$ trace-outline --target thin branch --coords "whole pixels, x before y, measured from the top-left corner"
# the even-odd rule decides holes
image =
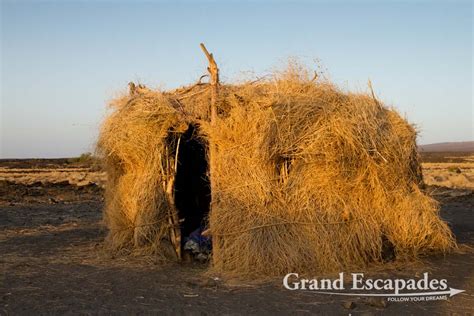
[[[380,104],[375,95],[370,78],[368,81],[368,86],[371,92],[372,97],[376,105],[377,105],[381,108],[382,108],[381,104]]]

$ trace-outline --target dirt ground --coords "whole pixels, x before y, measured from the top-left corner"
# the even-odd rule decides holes
[[[284,289],[280,279],[262,285],[246,284],[227,284],[206,273],[206,266],[198,263],[159,265],[151,257],[113,257],[102,248],[106,230],[101,221],[101,212],[103,205],[102,188],[94,183],[75,185],[65,181],[54,183],[33,182],[24,184],[0,179],[0,315],[33,314],[107,314],[111,313],[128,314],[185,314],[196,315],[219,314],[315,314],[367,315],[386,314],[400,315],[474,314],[474,195],[472,191],[443,188],[429,188],[430,192],[442,203],[441,216],[450,223],[460,245],[458,252],[444,256],[431,256],[419,262],[401,264],[390,264],[383,268],[373,268],[363,271],[343,271],[347,273],[364,272],[368,275],[386,278],[413,278],[429,271],[432,278],[447,279],[450,287],[466,291],[447,300],[439,301],[402,303],[376,299],[317,294],[303,291],[291,291]],[[3,163],[0,167],[13,168],[42,168],[37,166]],[[78,167],[65,164],[59,168]]]
[[[452,153],[429,153],[422,156],[423,160],[422,169],[423,167],[423,177],[426,184],[434,186],[458,189],[465,189],[474,190],[474,155],[470,153],[464,153],[460,154]]]

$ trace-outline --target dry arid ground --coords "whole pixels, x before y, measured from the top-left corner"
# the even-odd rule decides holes
[[[474,190],[474,155],[470,153],[451,153],[428,153],[422,156],[423,158],[423,174],[425,183],[432,186],[437,186],[450,188]]]
[[[432,278],[447,279],[449,286],[466,291],[445,301],[399,303],[376,299],[324,295],[300,291],[289,291],[283,288],[280,280],[259,285],[247,283],[225,283],[206,273],[206,266],[201,264],[170,264],[164,267],[158,264],[150,257],[113,256],[102,248],[106,230],[102,221],[104,175],[95,168],[77,161],[63,160],[13,160],[0,162],[0,315],[73,313],[78,314],[138,313],[191,314],[350,314],[355,315],[390,314],[397,315],[474,314],[474,214],[473,173],[474,163],[469,155],[461,157],[447,154],[437,154],[434,158],[424,154],[424,172],[428,190],[441,204],[441,216],[448,221],[461,248],[453,254],[432,256],[419,261],[401,264],[395,262],[382,267],[366,269],[366,276],[386,278],[416,278],[428,271]],[[343,271],[347,273],[362,271]]]

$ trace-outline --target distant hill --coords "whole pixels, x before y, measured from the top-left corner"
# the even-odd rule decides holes
[[[422,152],[474,152],[474,141],[468,141],[466,142],[450,142],[438,143],[422,145],[419,146],[419,150]]]

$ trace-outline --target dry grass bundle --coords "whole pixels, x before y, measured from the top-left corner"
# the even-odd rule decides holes
[[[208,122],[210,93],[206,84],[164,93],[142,89],[113,102],[116,111],[104,122],[98,148],[105,158],[109,178],[105,216],[110,230],[108,241],[115,249],[146,249],[172,259],[174,250],[170,246],[178,215],[174,204],[172,190],[177,164],[178,141],[190,123],[199,126],[199,136],[215,145],[211,178],[213,189],[212,209],[208,219],[213,238],[212,269],[228,276],[275,276],[296,271],[302,273],[332,271],[381,262],[384,244],[392,245],[398,258],[409,258],[433,251],[447,251],[456,245],[447,224],[439,218],[437,203],[419,190],[420,173],[414,129],[393,110],[385,107],[371,95],[343,93],[329,82],[310,79],[306,71],[293,68],[268,80],[248,84],[222,86],[219,96],[219,117],[213,126]]]

